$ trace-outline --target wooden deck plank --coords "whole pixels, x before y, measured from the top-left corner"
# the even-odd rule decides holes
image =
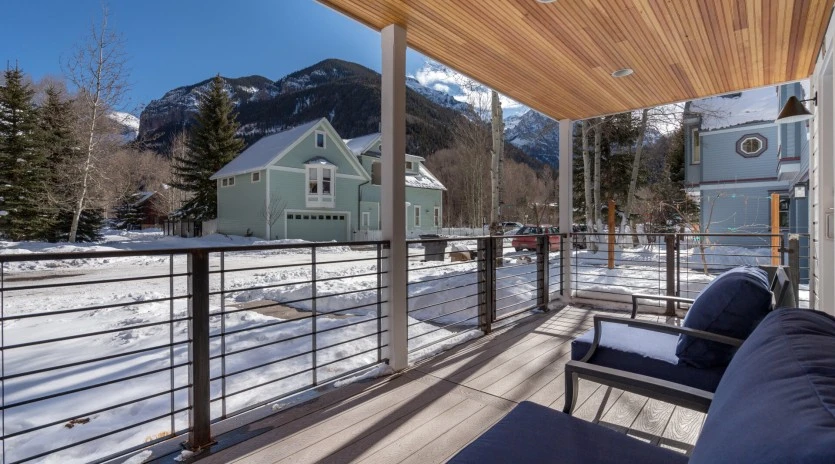
[[[660,443],[662,447],[689,454],[692,450],[693,446],[697,440],[706,415],[703,413],[676,406],[672,414],[668,425],[661,438]]]
[[[570,358],[570,341],[591,327],[594,314],[627,315],[604,310],[569,306],[558,312],[533,315],[526,321],[457,347],[395,376],[353,384],[245,427],[242,435],[253,434],[252,438],[200,459],[201,463],[232,462],[260,463],[265,462],[402,462],[429,463],[445,461],[501,418],[519,401],[530,400],[561,411],[564,400],[564,365]],[[685,452],[691,449],[703,424],[705,415],[581,379],[574,416],[584,420],[593,421],[643,440]],[[643,315],[642,319],[664,319],[653,315]]]
[[[468,399],[459,395],[441,395],[431,400],[409,414],[406,414],[395,420],[375,429],[365,429],[367,433],[345,434],[330,437],[322,442],[314,444],[288,457],[283,461],[292,462],[324,462],[341,463],[358,460],[390,444],[402,439],[424,424],[433,420],[444,412],[454,408]]]
[[[443,413],[428,423],[422,425],[400,440],[381,449],[359,462],[368,463],[388,463],[401,462],[425,446],[435,443],[437,439],[460,424],[468,421],[470,417],[486,407],[473,400],[468,399]],[[495,410],[496,420],[503,415],[500,411]]]

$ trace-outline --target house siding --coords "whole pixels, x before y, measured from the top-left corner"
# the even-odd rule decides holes
[[[407,229],[413,230],[413,234],[428,233],[437,233],[437,228],[433,224],[433,210],[435,206],[442,207],[442,191],[438,190],[422,189],[410,187],[406,187],[406,194],[407,202],[410,203],[407,212]],[[418,204],[421,208],[421,214],[420,227],[415,227],[415,215],[414,206]]]
[[[250,173],[235,176],[235,185],[230,187],[221,187],[220,179],[217,180],[217,194],[218,212],[217,229],[218,233],[244,236],[249,232],[255,236],[264,237],[266,232],[263,213],[265,204],[265,195],[266,183],[263,170],[261,182],[252,183]]]
[[[701,139],[702,162],[701,171],[701,182],[731,181],[749,179],[771,179],[776,177],[777,167],[777,153],[778,147],[776,126],[749,128],[742,127],[736,130],[713,133],[703,131]],[[750,158],[744,157],[736,152],[736,145],[739,139],[748,134],[759,134],[767,140],[767,149],[758,156]]]

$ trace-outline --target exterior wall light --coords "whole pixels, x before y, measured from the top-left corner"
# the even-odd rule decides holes
[[[812,118],[813,114],[802,104],[803,102],[812,101],[817,105],[817,92],[813,98],[803,100],[799,100],[794,96],[789,97],[780,113],[775,121],[778,124],[786,124],[804,121]]]

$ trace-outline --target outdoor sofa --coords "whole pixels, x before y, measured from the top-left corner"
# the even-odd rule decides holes
[[[552,462],[557,463],[710,463],[835,463],[835,319],[824,313],[806,309],[779,309],[769,313],[739,348],[723,375],[716,390],[700,435],[689,457],[636,439],[607,428],[534,403],[524,402],[451,459],[452,463]]]
[[[766,270],[756,267],[741,266],[724,272],[703,289],[695,300],[685,300],[692,304],[681,326],[639,320],[635,320],[637,307],[634,296],[632,318],[594,316],[594,327],[573,341],[571,347],[571,358],[565,368],[566,390],[564,412],[571,413],[575,404],[579,379],[583,378],[703,412],[709,408],[712,397],[735,351],[766,315],[775,308],[796,306],[789,278],[784,268],[777,268],[770,284]],[[642,298],[666,299],[670,297],[638,295]]]

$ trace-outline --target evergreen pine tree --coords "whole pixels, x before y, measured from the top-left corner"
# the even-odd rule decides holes
[[[46,186],[47,174],[43,152],[40,148],[37,114],[33,101],[34,92],[29,85],[23,81],[24,74],[19,68],[5,70],[5,85],[0,86],[0,198],[0,210],[4,211],[0,228],[5,236],[13,240],[36,240],[44,237],[49,227],[49,216],[46,206]]]
[[[139,206],[137,205],[138,195],[136,194],[125,194],[120,200],[115,212],[116,222],[117,228],[129,230],[139,229],[141,227],[142,215]]]
[[[47,186],[49,215],[50,222],[48,232],[45,238],[50,241],[58,241],[61,237],[66,235],[71,223],[71,213],[73,208],[71,187],[67,177],[72,175],[73,167],[77,165],[78,151],[79,144],[72,128],[73,114],[71,102],[63,99],[60,91],[51,86],[46,89],[46,98],[40,109],[40,128],[48,178]],[[69,218],[70,222],[65,221]]]
[[[224,89],[224,80],[218,75],[213,80],[207,92],[201,96],[196,122],[191,131],[189,139],[187,155],[176,159],[176,177],[178,181],[174,186],[192,195],[180,211],[180,215],[197,220],[209,220],[217,217],[216,181],[209,178],[237,155],[244,148],[244,142],[235,136],[239,126],[233,104]]]

